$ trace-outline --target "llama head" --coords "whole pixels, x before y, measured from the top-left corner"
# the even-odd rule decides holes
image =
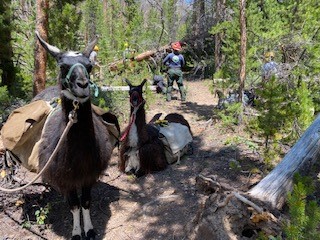
[[[39,41],[49,54],[55,58],[60,68],[60,73],[59,80],[62,86],[62,92],[67,98],[80,100],[78,101],[83,102],[88,100],[90,96],[90,79],[89,74],[92,69],[92,65],[89,59],[89,56],[95,45],[97,41],[97,37],[91,42],[90,42],[87,47],[83,52],[79,52],[71,51],[63,52],[58,48],[49,44],[41,38],[38,31],[36,31],[36,35]]]
[[[136,86],[132,85],[130,81],[127,79],[125,79],[125,80],[128,85],[130,89],[129,88],[130,102],[131,106],[135,108],[136,107],[140,106],[144,101],[143,94],[143,87],[147,80],[145,78],[140,85]]]

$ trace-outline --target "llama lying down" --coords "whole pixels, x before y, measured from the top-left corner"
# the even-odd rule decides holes
[[[192,136],[189,123],[184,118],[182,115],[176,113],[168,114],[164,120],[170,124],[171,124],[170,129],[165,127],[163,129],[155,124],[155,118],[148,124],[146,123],[145,108],[144,109],[145,102],[143,95],[143,87],[147,80],[144,80],[140,85],[136,86],[132,85],[130,81],[126,79],[127,84],[129,85],[130,107],[130,122],[122,136],[121,140],[119,166],[120,171],[130,174],[134,174],[137,176],[141,176],[145,174],[162,170],[166,168],[168,164],[173,162],[172,159],[179,160],[180,156],[186,153],[189,145],[192,141]],[[173,132],[175,127],[183,129],[179,134],[186,134],[180,137],[181,142],[175,144],[175,132]],[[173,141],[173,145],[169,143]],[[176,159],[175,153],[178,155]]]
[[[52,160],[42,174],[42,178],[44,182],[48,183],[59,192],[66,197],[68,203],[73,217],[72,239],[81,239],[82,231],[80,222],[82,212],[83,222],[83,228],[86,239],[95,239],[96,234],[93,228],[90,216],[91,189],[108,165],[114,145],[110,136],[107,126],[98,111],[91,103],[90,98],[90,83],[89,74],[92,68],[89,58],[90,53],[96,44],[96,40],[92,41],[82,53],[76,52],[62,52],[56,47],[49,44],[42,39],[37,31],[36,33],[37,37],[41,44],[48,53],[55,58],[60,68],[59,79],[59,86],[57,87],[46,89],[34,98],[31,104],[39,106],[36,102],[50,99],[53,97],[60,97],[60,102],[56,108],[49,113],[43,127],[40,140],[36,143],[39,169],[40,171],[51,158]],[[66,134],[62,135],[71,121],[73,123]],[[55,150],[60,138],[62,144]],[[81,199],[78,198],[78,192],[81,192]]]

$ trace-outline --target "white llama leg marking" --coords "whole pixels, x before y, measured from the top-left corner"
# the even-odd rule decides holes
[[[84,225],[84,230],[87,236],[87,232],[92,229],[93,229],[93,226],[91,220],[90,214],[90,210],[88,209],[86,209],[82,208],[83,219]]]
[[[78,235],[81,236],[81,232],[80,219],[80,208],[74,208],[76,209],[72,209],[71,212],[73,216],[73,225],[72,236]]]

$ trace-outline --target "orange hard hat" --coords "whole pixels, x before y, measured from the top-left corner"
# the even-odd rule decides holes
[[[180,42],[175,42],[171,44],[172,49],[175,50],[179,51],[183,49],[182,48]]]

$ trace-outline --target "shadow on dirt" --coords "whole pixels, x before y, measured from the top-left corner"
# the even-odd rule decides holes
[[[22,200],[24,203],[22,207],[23,210],[21,222],[27,227],[28,222],[34,225],[38,224],[38,231],[32,231],[32,233],[42,239],[50,239],[50,236],[42,237],[41,234],[36,233],[45,231],[46,226],[50,226],[50,229],[57,235],[65,238],[66,239],[71,239],[72,225],[72,216],[68,204],[62,196],[54,190],[50,188],[46,188],[42,193],[28,193],[24,194]],[[100,226],[96,228],[97,239],[102,239],[106,228],[101,228],[101,226],[106,226],[111,215],[110,207],[109,206],[111,202],[119,200],[119,192],[117,188],[102,182],[98,182],[92,189],[92,195],[91,214],[93,226]]]
[[[180,110],[187,113],[191,113],[197,115],[200,119],[204,119],[208,120],[213,114],[213,112],[215,105],[200,105],[195,102],[189,102],[187,101],[182,104],[177,108]]]
[[[134,205],[136,210],[129,214],[124,225],[124,227],[127,221],[131,228],[135,228],[136,235],[130,233],[128,228],[123,228],[121,232],[127,232],[126,237],[121,239],[186,239],[186,226],[192,221],[199,211],[207,196],[201,189],[197,188],[196,178],[200,173],[209,175],[214,174],[225,183],[240,190],[246,190],[249,186],[245,180],[248,179],[248,173],[254,167],[260,167],[260,162],[256,159],[246,155],[242,155],[242,151],[239,147],[231,146],[207,150],[203,149],[203,142],[200,136],[195,136],[193,144],[194,151],[193,154],[182,158],[180,165],[174,164],[169,166],[166,170],[139,178],[134,181],[129,181],[123,185],[126,191],[131,192],[131,197],[126,199],[129,205]],[[231,159],[237,159],[241,167],[233,167],[229,164]],[[105,239],[114,239],[107,235]]]

